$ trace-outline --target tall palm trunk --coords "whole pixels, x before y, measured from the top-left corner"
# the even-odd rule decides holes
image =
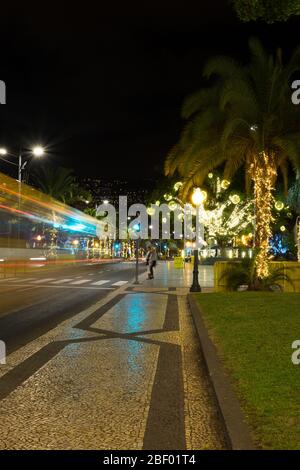
[[[268,255],[270,238],[272,234],[271,228],[271,224],[273,220],[272,213],[274,184],[276,179],[277,173],[273,157],[265,152],[261,152],[257,158],[253,158],[253,161],[250,167],[250,172],[251,178],[254,184],[255,210],[255,247],[257,250],[257,254],[255,264],[256,275],[258,279],[263,279],[269,275]]]

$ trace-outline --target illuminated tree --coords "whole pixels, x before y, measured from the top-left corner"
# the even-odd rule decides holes
[[[192,187],[201,185],[208,172],[217,167],[224,166],[224,178],[231,179],[240,168],[244,166],[247,192],[253,186],[255,205],[255,246],[258,250],[256,261],[256,275],[261,279],[268,276],[268,253],[272,219],[273,193],[279,168],[282,173],[287,188],[288,161],[295,167],[300,167],[300,107],[293,105],[291,101],[291,91],[289,87],[289,80],[294,71],[300,69],[300,49],[296,50],[287,65],[283,64],[280,49],[274,57],[269,55],[257,39],[250,39],[249,44],[251,60],[248,66],[242,66],[229,57],[217,57],[210,60],[204,70],[204,77],[216,79],[210,87],[199,91],[187,99],[183,106],[183,117],[187,119],[187,123],[177,144],[168,155],[165,166],[166,175],[172,175],[177,172],[184,178],[180,196],[187,198]]]

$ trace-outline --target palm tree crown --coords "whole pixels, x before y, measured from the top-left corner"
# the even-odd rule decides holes
[[[213,85],[190,96],[184,103],[182,113],[187,122],[178,143],[171,151],[166,160],[165,173],[170,176],[177,172],[184,177],[184,184],[182,188],[182,197],[186,198],[193,185],[201,185],[208,172],[216,167],[223,166],[225,179],[231,179],[239,168],[244,167],[247,191],[253,183],[256,205],[256,246],[262,251],[257,257],[258,277],[267,277],[268,271],[266,262],[270,235],[272,196],[278,169],[282,172],[286,188],[287,187],[288,161],[296,168],[300,168],[300,107],[293,105],[291,99],[290,81],[294,72],[300,69],[300,47],[294,52],[288,64],[283,65],[281,49],[277,51],[275,57],[267,53],[257,39],[249,39],[249,46],[251,57],[250,64],[243,66],[228,57],[217,57],[209,60],[204,69],[204,76],[209,79],[215,78]]]

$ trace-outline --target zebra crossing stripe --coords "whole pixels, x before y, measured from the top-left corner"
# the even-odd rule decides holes
[[[19,282],[25,282],[34,280],[37,278],[4,278],[0,280],[2,281]]]
[[[93,282],[92,285],[99,286],[104,284],[110,282],[109,280],[99,280],[101,281]]]
[[[70,279],[60,279],[56,281],[55,281],[51,284],[59,284],[68,282],[72,281],[72,278],[68,278]]]
[[[42,278],[44,279],[40,279],[33,281],[32,280],[32,284],[40,284],[48,282],[53,281],[56,279],[54,278]]]
[[[78,285],[83,284],[91,281],[89,280],[91,279],[83,279],[75,281],[74,281],[69,284],[75,285]]]
[[[113,282],[112,286],[121,286],[129,282],[127,281],[119,281],[114,283]]]

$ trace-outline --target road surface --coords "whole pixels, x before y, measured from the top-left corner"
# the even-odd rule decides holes
[[[121,262],[119,263],[88,263],[81,265],[48,269],[28,272],[13,278],[0,279],[0,339],[6,342],[7,354],[9,354],[57,326],[61,322],[75,315],[104,297],[110,292],[133,280],[136,265],[132,262]],[[140,272],[144,271],[146,267],[141,267]]]

